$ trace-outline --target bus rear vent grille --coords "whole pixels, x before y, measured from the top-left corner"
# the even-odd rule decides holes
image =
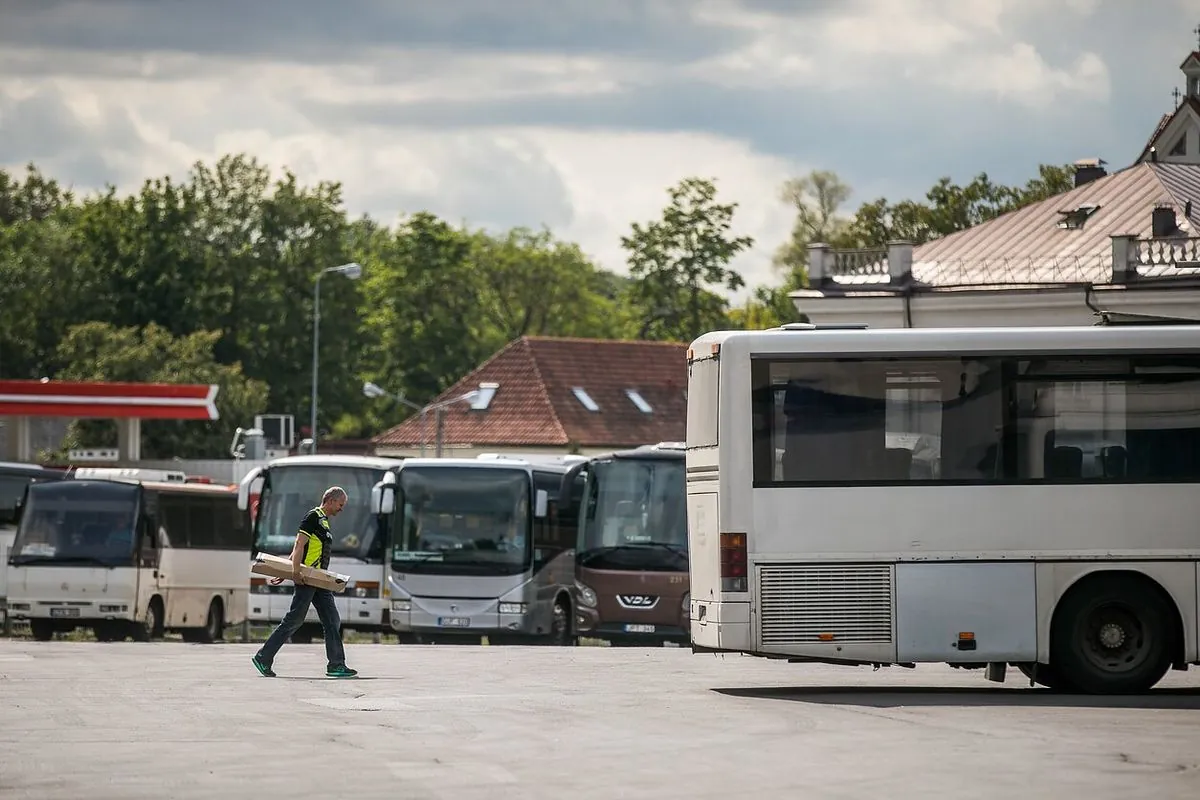
[[[795,645],[817,643],[891,644],[892,640],[892,570],[890,565],[817,565],[780,564],[759,566],[759,598],[762,645]]]

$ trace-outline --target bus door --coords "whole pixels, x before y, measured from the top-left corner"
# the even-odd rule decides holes
[[[160,570],[162,563],[158,527],[158,513],[157,494],[143,490],[138,512],[136,529],[138,534],[137,540],[135,580],[136,617],[143,620],[150,598],[157,594],[161,595],[165,607],[169,609],[169,599],[166,595],[165,586],[165,577]]]

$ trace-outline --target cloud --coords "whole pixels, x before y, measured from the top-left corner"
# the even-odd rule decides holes
[[[632,221],[653,219],[665,204],[667,187],[687,175],[715,176],[721,198],[740,203],[734,226],[759,243],[735,265],[751,283],[775,280],[768,261],[792,223],[776,192],[784,179],[816,167],[836,170],[854,189],[850,206],[877,197],[919,196],[943,174],[963,182],[982,170],[999,182],[1023,182],[1042,164],[1099,154],[1118,167],[1136,156],[1179,82],[1178,63],[1195,41],[1179,33],[1195,25],[1184,0],[1147,14],[1125,5],[1073,0],[1051,7],[1034,0],[811,0],[443,0],[351,0],[338,4],[299,0],[176,2],[157,0],[6,0],[0,33],[0,166],[17,167],[32,160],[66,184],[98,188],[109,182],[130,190],[147,177],[183,174],[194,161],[242,151],[308,180],[340,180],[349,209],[387,220],[422,208],[473,227],[546,226],[581,245],[608,269],[625,270],[619,240]]]

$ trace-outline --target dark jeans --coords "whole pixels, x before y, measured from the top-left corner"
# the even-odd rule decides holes
[[[305,585],[295,587],[291,607],[281,622],[272,633],[257,654],[260,662],[270,667],[279,649],[304,622],[311,603],[316,609],[322,625],[329,669],[345,666],[345,656],[340,634],[340,619],[332,591]]]

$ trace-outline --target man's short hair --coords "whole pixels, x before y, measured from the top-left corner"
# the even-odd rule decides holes
[[[343,499],[347,498],[347,494],[344,489],[338,486],[332,486],[325,490],[322,499],[322,504],[338,499]]]

